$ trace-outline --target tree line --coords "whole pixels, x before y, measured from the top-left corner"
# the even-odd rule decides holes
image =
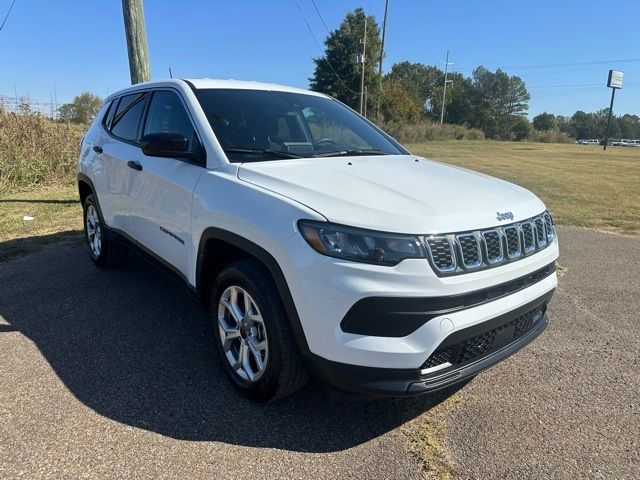
[[[410,124],[425,121],[439,121],[442,106],[445,74],[439,67],[404,61],[395,63],[387,74],[379,75],[376,69],[381,50],[380,29],[374,16],[367,16],[361,7],[348,13],[337,29],[329,33],[325,40],[325,56],[314,59],[314,72],[310,80],[310,89],[331,95],[353,108],[358,110],[362,67],[355,53],[361,51],[366,16],[366,56],[364,60],[366,104],[367,117],[381,125]],[[537,116],[530,123],[527,117],[531,95],[520,77],[510,75],[500,69],[493,71],[479,65],[468,77],[458,72],[448,73],[445,101],[444,122],[482,130],[487,138],[505,140],[521,140],[551,132],[559,134],[552,137],[598,138],[603,136],[608,108],[594,113],[577,112],[570,117],[556,116],[545,112]],[[612,118],[611,137],[640,138],[640,122],[638,116],[626,114]]]
[[[595,112],[589,113],[582,111],[577,111],[571,116],[556,115],[545,112],[534,117],[532,121],[533,128],[538,131],[546,131],[557,130],[564,133],[573,138],[580,139],[603,138],[606,127],[609,109],[605,108]],[[626,114],[617,116],[612,114],[610,133],[610,138],[640,139],[640,118],[638,115]]]

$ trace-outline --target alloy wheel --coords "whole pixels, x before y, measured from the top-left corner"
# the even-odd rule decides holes
[[[98,213],[94,205],[90,204],[87,206],[86,217],[86,233],[89,247],[94,257],[99,257],[102,249],[102,231],[99,218]]]
[[[255,301],[246,290],[238,286],[230,286],[225,289],[220,298],[218,308],[218,326],[224,355],[235,374],[245,381],[251,383],[258,381],[265,372],[268,361],[268,343],[264,321]]]

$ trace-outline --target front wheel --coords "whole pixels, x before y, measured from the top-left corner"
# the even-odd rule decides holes
[[[304,385],[307,374],[286,317],[278,292],[267,269],[257,259],[232,263],[219,275],[211,297],[210,313],[215,323],[214,331],[216,347],[228,376],[235,386],[246,396],[258,402],[272,401],[292,393]]]
[[[126,258],[127,254],[126,248],[112,241],[105,236],[104,223],[97,203],[94,196],[91,194],[86,197],[83,204],[84,216],[84,225],[85,237],[91,258],[96,264],[102,267],[112,268],[121,265]]]

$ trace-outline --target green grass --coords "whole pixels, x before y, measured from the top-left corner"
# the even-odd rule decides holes
[[[82,211],[78,198],[77,187],[73,186],[43,188],[28,192],[0,194],[0,261],[37,250],[47,244],[57,240],[64,240],[79,237],[78,233],[82,228]],[[33,220],[24,220],[25,216],[33,217]]]
[[[605,152],[601,147],[570,144],[519,143],[484,141],[449,141],[407,145],[409,150],[418,155],[471,169],[513,182],[533,191],[545,202],[558,224],[572,225],[625,234],[640,235],[640,148],[611,147]]]

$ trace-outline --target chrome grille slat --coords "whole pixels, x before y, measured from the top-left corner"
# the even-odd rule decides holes
[[[544,248],[546,246],[547,240],[545,228],[545,223],[542,217],[538,217],[533,220],[535,230],[535,234],[536,242],[538,249]]]
[[[456,240],[457,240],[461,255],[461,264],[467,269],[472,269],[479,268],[482,264],[482,253],[478,236],[474,233],[467,233],[456,235]]]
[[[487,230],[480,233],[482,237],[485,250],[485,255],[486,261],[490,264],[495,264],[503,261],[504,257],[502,241],[502,233],[494,228],[493,230]]]
[[[520,257],[522,253],[522,245],[518,228],[515,226],[508,226],[503,228],[504,235],[506,240],[507,248],[507,254],[508,258],[512,260]]]
[[[522,242],[525,255],[531,253],[535,250],[536,245],[535,238],[535,229],[533,224],[530,220],[519,224],[522,234]]]
[[[553,225],[553,221],[550,214],[547,211],[543,216],[546,231],[547,241],[550,242],[555,238],[555,230]]]
[[[452,241],[446,236],[433,236],[426,239],[426,240],[430,257],[434,265],[442,272],[449,272],[454,270],[457,268],[457,264]]]
[[[552,243],[556,235],[552,217],[547,211],[542,214],[522,221],[487,229],[449,234],[441,234],[421,237],[426,249],[431,264],[438,275],[453,275],[497,266],[517,260],[535,253],[545,248]]]

